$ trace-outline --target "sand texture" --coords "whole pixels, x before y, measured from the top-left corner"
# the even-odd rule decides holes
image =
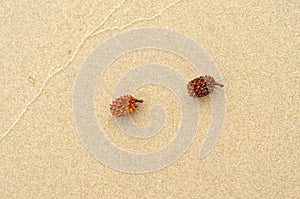
[[[300,52],[299,43],[300,1],[236,1],[160,0],[150,1],[144,0],[78,1],[1,1],[0,8],[0,86],[0,198],[300,198],[300,187],[299,159],[300,149]],[[202,46],[212,59],[222,78],[226,95],[226,116],[221,135],[216,145],[204,159],[199,159],[199,151],[211,122],[211,98],[207,97],[199,100],[200,112],[200,124],[193,143],[183,155],[174,163],[162,169],[148,173],[136,174],[128,173],[113,169],[95,159],[84,146],[75,126],[72,104],[75,81],[82,64],[100,44],[118,33],[135,29],[149,27],[167,29],[180,33]],[[160,85],[150,84],[142,87],[132,94],[147,100],[132,118],[138,125],[145,126],[151,121],[149,112],[152,105],[158,103],[163,107],[168,116],[160,132],[149,139],[139,139],[131,137],[118,128],[111,116],[109,109],[113,90],[118,80],[128,71],[138,66],[149,63],[160,63],[173,69],[187,81],[199,75],[189,62],[177,55],[158,49],[143,49],[130,52],[119,58],[109,66],[102,76],[95,94],[95,107],[97,119],[108,139],[123,150],[138,153],[146,153],[159,150],[172,141],[176,134],[181,118],[181,105],[171,91]]]

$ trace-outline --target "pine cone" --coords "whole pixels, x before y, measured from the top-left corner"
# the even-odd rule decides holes
[[[137,105],[136,103],[139,102],[139,103],[143,103],[143,100],[139,100],[129,95],[125,95],[127,96],[122,96],[116,99],[110,104],[110,108],[112,115],[116,116],[117,117],[128,115],[132,113],[136,109]]]
[[[188,82],[187,87],[187,88],[189,95],[195,98],[202,97],[209,95],[214,90],[215,86],[216,85],[222,87],[225,85],[216,82],[213,77],[209,76],[201,76],[197,78]]]

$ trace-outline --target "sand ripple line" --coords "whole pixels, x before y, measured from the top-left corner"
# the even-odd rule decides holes
[[[34,98],[27,103],[24,108],[20,113],[17,118],[12,124],[5,132],[1,137],[0,140],[1,140],[11,132],[11,131],[15,126],[21,119],[27,111],[30,105],[31,105],[36,101],[43,91],[48,82],[55,76],[61,72],[72,63],[82,46],[89,37],[102,26],[112,15],[115,12],[124,4],[126,0],[123,0],[122,2],[111,10],[109,14],[104,17],[101,22],[100,25],[95,28],[89,33],[85,36],[76,48],[75,51],[68,61],[65,63],[63,67],[58,68],[55,72],[48,76],[37,93]]]
[[[95,36],[103,32],[110,30],[121,30],[126,28],[130,26],[139,22],[149,21],[156,18],[160,16],[168,9],[172,7],[182,1],[183,0],[180,0],[176,1],[167,6],[161,10],[161,11],[154,15],[150,17],[146,18],[147,17],[143,17],[133,20],[132,22],[128,23],[123,26],[117,27],[106,28],[92,34],[91,37]]]

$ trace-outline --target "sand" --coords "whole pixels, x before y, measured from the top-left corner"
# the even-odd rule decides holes
[[[50,1],[7,1],[1,4],[0,115],[0,198],[300,198],[299,180],[300,116],[299,22],[300,1],[220,1],[216,2],[191,0],[139,1]],[[209,97],[199,100],[201,124],[191,146],[175,163],[156,171],[140,174],[123,172],[112,168],[94,158],[84,145],[76,129],[72,106],[75,81],[82,64],[96,47],[109,38],[124,31],[148,27],[162,28],[180,33],[202,46],[212,59],[221,76],[226,96],[226,116],[221,135],[216,145],[204,159],[199,159],[199,151],[211,122],[211,108],[212,99]],[[111,116],[108,108],[116,81],[129,70],[141,64],[156,62],[169,66],[188,80],[199,74],[183,58],[168,52],[150,49],[141,49],[140,51],[128,53],[115,61],[104,73],[95,95],[95,106],[98,122],[102,125],[108,139],[124,150],[139,153],[145,153],[157,150],[171,142],[175,135],[181,118],[180,105],[170,90],[158,85],[146,85],[132,94],[146,98],[148,102],[143,104],[133,118],[140,126],[147,125],[150,121],[149,111],[152,104],[159,103],[164,107],[168,117],[160,133],[148,139],[139,139],[130,137],[117,127]]]

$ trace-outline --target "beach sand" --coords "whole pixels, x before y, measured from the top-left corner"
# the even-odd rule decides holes
[[[133,1],[48,1],[27,1],[7,1],[1,5],[0,111],[0,198],[300,198],[299,179],[300,117],[299,21],[300,1],[200,1],[195,0]],[[147,173],[135,174],[120,171],[109,167],[94,158],[85,147],[76,129],[73,117],[72,100],[75,81],[82,64],[96,47],[109,38],[124,31],[148,27],[162,28],[180,33],[202,46],[212,59],[222,77],[222,81],[226,95],[226,116],[221,135],[216,145],[204,159],[198,159],[199,151],[211,122],[211,98],[207,97],[199,100],[201,125],[191,146],[176,162],[159,170]],[[116,82],[129,70],[142,64],[156,62],[169,66],[183,76],[187,81],[199,75],[184,59],[171,53],[153,49],[143,49],[123,56],[111,65],[101,78],[104,83],[98,85],[95,97],[95,106],[97,118],[109,140],[124,150],[139,153],[145,153],[157,150],[171,142],[175,135],[181,118],[180,105],[171,91],[159,85],[147,85],[136,91],[135,95],[147,99],[133,118],[141,126],[148,124],[150,120],[149,114],[150,106],[158,102],[164,107],[168,117],[160,133],[149,139],[138,139],[130,137],[120,130],[113,121],[108,108]]]

